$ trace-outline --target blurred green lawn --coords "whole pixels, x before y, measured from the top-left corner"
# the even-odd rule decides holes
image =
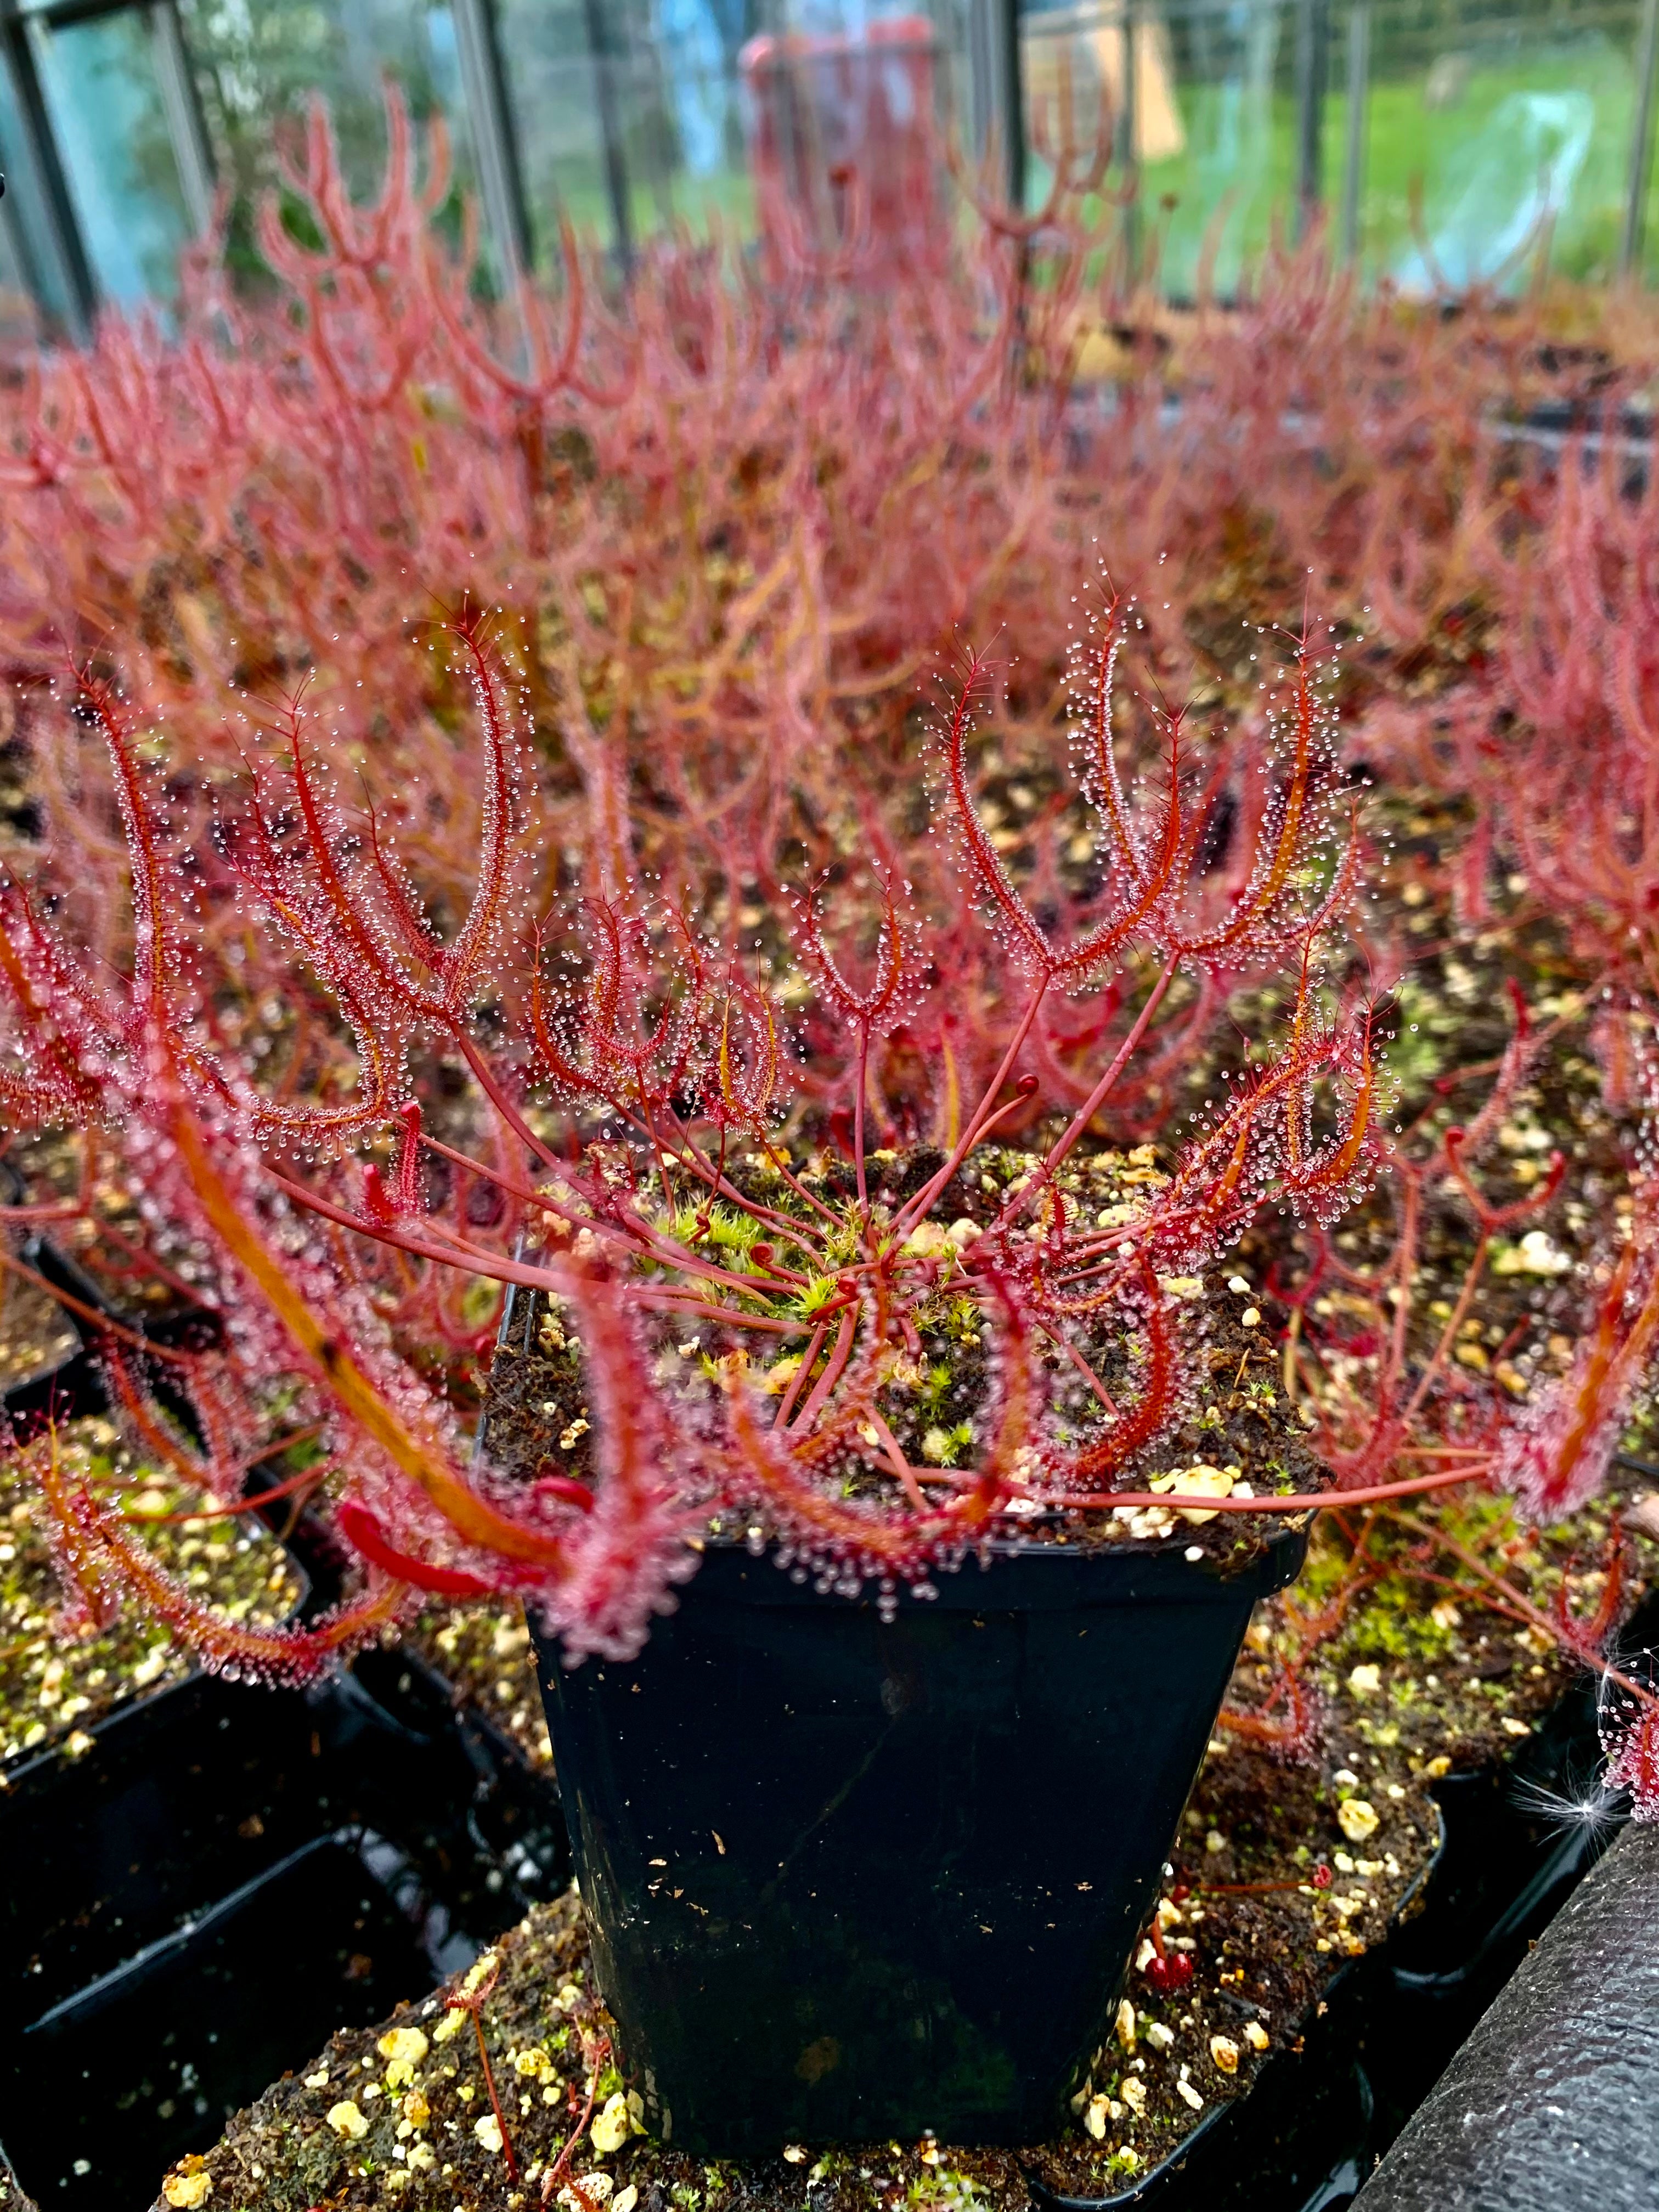
[[[1534,250],[1547,239],[1550,269],[1577,278],[1603,282],[1613,273],[1623,222],[1634,103],[1634,70],[1630,51],[1599,32],[1522,51],[1471,52],[1450,73],[1443,105],[1425,102],[1426,70],[1372,78],[1366,109],[1358,249],[1367,280],[1387,275],[1419,289],[1428,282],[1421,238],[1427,237],[1434,263],[1454,286],[1497,274],[1504,237]],[[1214,249],[1212,283],[1224,297],[1289,221],[1294,189],[1296,119],[1286,40],[1273,63],[1273,88],[1186,82],[1176,89],[1185,145],[1179,155],[1144,167],[1138,220],[1143,240],[1158,236],[1163,289],[1174,297],[1191,297],[1206,246]],[[755,201],[746,172],[731,166],[704,179],[672,173],[651,182],[636,140],[626,147],[629,210],[636,242],[680,220],[702,234],[715,222],[729,239],[753,236]],[[597,157],[562,163],[557,188],[578,229],[609,241],[613,228],[605,176]],[[1338,40],[1323,128],[1323,191],[1334,233],[1340,229],[1349,121]],[[1644,256],[1650,277],[1659,275],[1659,192],[1650,182]],[[532,208],[543,265],[557,235],[550,209]],[[1527,281],[1534,257],[1527,252],[1508,272],[1512,286]],[[1030,198],[1036,204],[1048,186],[1041,162],[1033,161]],[[1420,190],[1421,232],[1413,218],[1413,188]]]
[[[1372,79],[1366,106],[1358,244],[1365,277],[1388,275],[1419,289],[1428,281],[1421,237],[1426,235],[1434,263],[1454,285],[1498,274],[1504,238],[1529,248],[1509,281],[1523,283],[1547,233],[1550,269],[1578,278],[1604,281],[1613,273],[1624,217],[1634,103],[1634,72],[1630,53],[1600,34],[1484,61],[1477,52],[1451,75],[1452,99],[1433,108],[1425,102],[1425,72]],[[1186,83],[1176,94],[1186,143],[1181,155],[1143,168],[1139,222],[1159,234],[1163,289],[1176,298],[1193,295],[1206,246],[1213,251],[1213,287],[1224,296],[1290,219],[1296,177],[1296,104],[1289,88]],[[1334,229],[1340,231],[1349,131],[1346,91],[1334,88],[1325,104],[1322,189]],[[1659,194],[1650,179],[1644,239],[1649,276],[1659,270]],[[1413,215],[1413,188],[1420,191],[1421,235]],[[1047,185],[1041,173],[1031,184],[1034,199]]]

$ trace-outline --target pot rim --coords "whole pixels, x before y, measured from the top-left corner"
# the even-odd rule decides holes
[[[1180,1544],[1097,1546],[1035,1541],[1028,1537],[993,1537],[971,1548],[957,1568],[934,1571],[924,1581],[932,1595],[921,1598],[910,1583],[894,1577],[891,1589],[902,1608],[956,1612],[1084,1609],[1127,1603],[1237,1603],[1243,1594],[1263,1597],[1294,1581],[1306,1554],[1307,1528],[1280,1526],[1236,1564],[1211,1555],[1190,1561]],[[695,1540],[699,1567],[678,1589],[770,1608],[839,1603],[851,1609],[876,1609],[883,1597],[880,1577],[865,1574],[856,1598],[817,1586],[822,1577],[803,1561],[781,1565],[775,1540],[756,1553],[740,1538],[720,1534]],[[997,1576],[995,1593],[987,1590],[980,1577]],[[768,1571],[749,1588],[751,1569]]]

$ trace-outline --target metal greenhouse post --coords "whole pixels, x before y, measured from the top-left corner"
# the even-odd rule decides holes
[[[994,143],[1000,152],[1004,189],[1012,207],[1024,206],[1026,161],[1023,74],[1017,0],[971,0],[969,30],[975,150],[982,161]]]
[[[458,47],[466,105],[478,166],[479,184],[489,227],[501,259],[505,286],[510,291],[524,276],[532,260],[532,241],[522,190],[516,140],[506,93],[493,0],[454,0]]]
[[[603,146],[607,196],[611,205],[616,252],[624,271],[631,267],[633,258],[633,233],[616,86],[616,55],[605,0],[582,0],[595,76],[596,99]]]
[[[1294,214],[1295,236],[1299,240],[1306,237],[1323,199],[1322,153],[1323,113],[1328,70],[1329,28],[1328,0],[1298,0],[1295,56],[1297,144],[1297,196]]]
[[[1633,120],[1630,174],[1618,267],[1620,277],[1630,278],[1638,271],[1651,163],[1656,58],[1659,41],[1659,0],[1644,0],[1638,44],[1636,110]]]
[[[1124,210],[1125,279],[1133,291],[1138,268],[1140,222],[1139,156],[1139,95],[1137,43],[1139,14],[1137,0],[1124,0],[1121,24],[1121,109],[1118,124],[1118,155],[1129,194]]]
[[[215,181],[212,155],[175,0],[151,0],[147,10],[155,65],[183,199],[193,232],[199,237],[210,229],[214,217]]]
[[[76,343],[88,337],[97,307],[97,294],[46,106],[27,32],[15,0],[0,0],[0,64],[6,77],[4,108],[16,140],[4,147],[9,189],[16,210],[15,232],[23,246],[27,275],[38,301]]]
[[[1363,189],[1369,90],[1370,0],[1353,0],[1348,16],[1346,66],[1346,125],[1342,201],[1341,246],[1344,258],[1352,264],[1358,259],[1360,208]]]

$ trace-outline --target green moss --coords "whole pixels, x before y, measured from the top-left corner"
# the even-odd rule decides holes
[[[1420,1591],[1400,1577],[1389,1577],[1374,1588],[1352,1627],[1346,1647],[1357,1660],[1435,1661],[1449,1654],[1453,1640],[1451,1631],[1436,1623],[1430,1612],[1422,1608]]]
[[[948,1364],[936,1363],[929,1367],[918,1394],[918,1403],[923,1414],[930,1419],[937,1418],[953,1382],[953,1371]]]

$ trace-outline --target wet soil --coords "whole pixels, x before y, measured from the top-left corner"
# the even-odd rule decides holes
[[[1183,1471],[1218,1468],[1257,1496],[1316,1491],[1323,1479],[1249,1281],[1223,1265],[1201,1276],[1163,1279],[1186,1370],[1180,1404],[1166,1432],[1112,1479],[1117,1490],[1177,1487]],[[594,1443],[579,1357],[544,1295],[514,1301],[484,1400],[484,1437],[490,1462],[515,1478],[554,1474],[592,1481]],[[927,1304],[919,1320],[917,1354],[896,1362],[880,1401],[884,1416],[913,1466],[951,1465],[968,1455],[988,1391],[986,1322],[969,1273],[957,1272]],[[1271,1525],[1234,1515],[1191,1516],[1151,1507],[1126,1518],[1106,1511],[1047,1516],[1015,1502],[1003,1527],[1039,1542],[1179,1547],[1238,1563],[1258,1548]],[[1152,1146],[1130,1150],[1099,1146],[1073,1156],[1059,1181],[1067,1206],[1087,1209],[1103,1226],[1129,1224],[1166,1179]],[[983,1230],[1039,1165],[1037,1152],[988,1146],[971,1153],[929,1218],[942,1251]],[[1130,1402],[1142,1389],[1142,1345],[1121,1311],[1082,1337],[1081,1348],[1107,1390]],[[876,1154],[875,1205],[889,1214],[942,1163],[939,1154]],[[1083,1438],[1099,1410],[1054,1352],[1055,1401]],[[817,1159],[802,1180],[832,1200],[850,1194],[850,1175],[839,1161]],[[730,1356],[707,1323],[678,1346],[689,1367]],[[853,1474],[848,1486],[904,1502],[891,1479],[875,1465]],[[788,1356],[750,1372],[763,1391],[781,1389],[795,1371]]]

